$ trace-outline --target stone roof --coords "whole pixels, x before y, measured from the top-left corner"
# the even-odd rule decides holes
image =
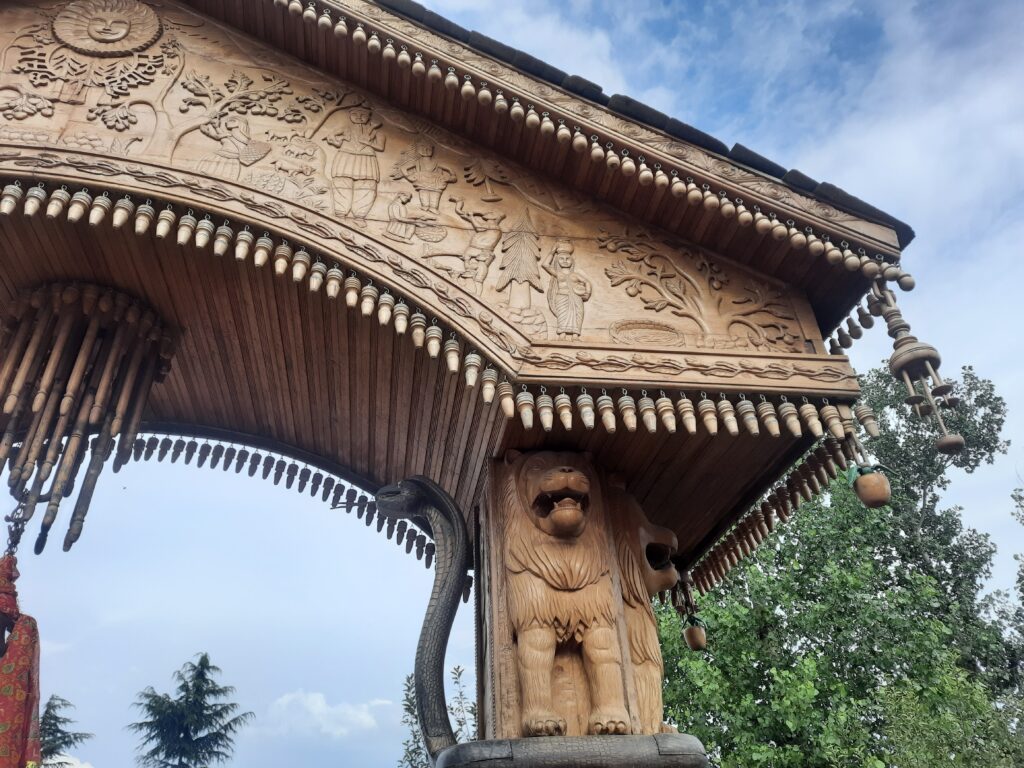
[[[738,142],[730,147],[720,139],[625,95],[604,93],[601,86],[577,75],[572,75],[529,54],[502,43],[478,32],[469,30],[411,0],[375,0],[379,5],[516,68],[528,74],[602,106],[628,119],[641,123],[675,138],[695,145],[778,181],[801,193],[807,194],[853,214],[890,226],[896,231],[900,247],[904,248],[914,239],[914,231],[909,225],[862,200],[829,182],[819,182],[797,169],[787,169]]]

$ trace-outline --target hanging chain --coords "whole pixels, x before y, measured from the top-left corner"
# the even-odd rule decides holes
[[[26,517],[26,510],[24,504],[19,503],[15,508],[13,512],[4,518],[8,525],[8,541],[5,554],[10,555],[15,555],[28,521]]]

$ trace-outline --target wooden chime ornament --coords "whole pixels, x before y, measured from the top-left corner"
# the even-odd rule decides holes
[[[7,470],[10,490],[28,522],[41,502],[47,505],[36,550],[41,552],[64,499],[77,485],[79,492],[63,547],[68,550],[80,535],[98,477],[112,451],[115,436],[120,439],[119,462],[123,463],[135,443],[144,407],[153,383],[166,376],[173,349],[172,339],[150,308],[126,295],[92,285],[54,284],[38,289],[16,301],[4,323],[14,331],[0,353],[0,399],[8,423],[0,441],[0,471]],[[87,469],[81,484],[76,481],[84,465]]]
[[[955,407],[957,401],[951,397],[953,386],[939,376],[938,371],[941,361],[938,351],[932,346],[920,341],[910,332],[910,328],[897,305],[894,293],[886,287],[884,281],[877,280],[872,291],[893,341],[894,351],[889,361],[889,368],[894,377],[903,381],[907,391],[906,403],[912,407],[919,417],[932,419],[942,434],[936,441],[936,448],[940,453],[953,454],[960,452],[965,446],[963,437],[948,430],[939,410]]]
[[[684,622],[683,637],[690,650],[697,652],[705,650],[707,646],[706,629],[706,623],[697,616],[698,609],[692,594],[693,579],[689,573],[685,573],[681,578],[677,586],[673,591],[673,606]]]

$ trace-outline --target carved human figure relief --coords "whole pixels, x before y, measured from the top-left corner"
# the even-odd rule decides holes
[[[392,179],[405,179],[410,182],[417,193],[422,210],[438,213],[443,192],[448,185],[456,181],[456,175],[451,169],[438,163],[435,157],[435,144],[423,137],[419,137],[412,146],[401,154],[392,171]]]
[[[572,242],[566,239],[559,239],[542,267],[551,277],[548,288],[547,297],[549,307],[556,318],[556,332],[559,339],[574,339],[581,336],[584,316],[584,303],[590,299],[592,292],[592,285],[589,280],[577,271]]]
[[[334,214],[340,218],[352,218],[357,225],[366,227],[366,219],[376,199],[380,172],[377,154],[384,151],[386,139],[379,123],[373,123],[371,110],[364,107],[355,107],[349,110],[349,127],[335,133],[325,141],[337,149],[331,168],[334,200]]]
[[[271,152],[271,146],[265,142],[255,140],[251,137],[249,123],[244,117],[219,114],[200,127],[200,132],[217,143],[218,147],[197,159],[196,170],[200,173],[216,177],[235,180],[239,179],[243,168],[251,166]]]
[[[482,293],[484,281],[487,276],[490,266],[496,258],[495,250],[502,236],[500,226],[506,215],[502,213],[488,210],[480,211],[468,211],[462,198],[451,197],[456,214],[471,227],[473,233],[468,244],[461,254],[441,251],[426,251],[425,258],[435,262],[456,259],[460,263],[455,268],[441,264],[438,265],[454,276],[462,287],[478,296]]]
[[[553,668],[558,647],[569,647],[582,659],[590,705],[585,721],[590,734],[624,734],[632,731],[625,700],[621,652],[616,625],[616,597],[611,574],[608,541],[609,530],[597,475],[589,460],[581,454],[544,452],[522,455],[512,452],[505,458],[509,465],[501,495],[504,501],[504,556],[507,605],[515,640],[523,736],[564,735],[567,723],[556,712],[552,697]]]

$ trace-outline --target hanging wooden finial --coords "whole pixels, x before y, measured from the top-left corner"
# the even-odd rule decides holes
[[[614,434],[616,430],[615,410],[613,399],[602,390],[602,394],[597,398],[596,405],[597,411],[600,416],[603,425],[606,431],[610,434]]]
[[[554,420],[554,402],[550,395],[547,394],[545,388],[541,386],[541,392],[536,399],[536,412],[542,428],[546,432],[552,431]]]
[[[654,434],[657,430],[658,416],[654,400],[648,396],[646,391],[642,391],[641,397],[637,403],[637,411],[643,424],[649,433]]]
[[[739,429],[734,406],[726,397],[723,392],[717,404],[717,409],[722,423],[725,427],[728,434],[734,437],[739,435]]]
[[[759,436],[760,432],[758,422],[756,410],[754,404],[742,396],[736,405],[736,411],[743,423],[747,431],[753,436]]]
[[[657,414],[666,430],[670,434],[675,434],[677,430],[677,422],[675,408],[671,399],[662,391],[659,397],[655,403]]]
[[[618,409],[624,425],[629,432],[635,432],[637,428],[637,414],[636,403],[633,397],[631,397],[625,389],[622,394],[618,399]]]
[[[572,400],[568,394],[562,389],[559,394],[555,396],[553,403],[555,410],[563,427],[567,432],[572,430],[573,418],[573,405]]]
[[[714,436],[718,435],[718,422],[717,409],[714,402],[708,398],[705,393],[701,393],[701,398],[697,405],[697,411],[705,428],[709,435]]]
[[[593,397],[583,389],[576,399],[576,406],[580,416],[581,421],[587,430],[593,430],[596,424],[596,418],[595,403]]]
[[[822,425],[820,421],[818,412],[816,407],[804,398],[804,402],[799,408],[799,414],[804,424],[815,438],[821,438],[824,434]]]
[[[516,394],[515,401],[516,409],[518,410],[524,429],[529,430],[533,429],[534,417],[534,410],[535,402],[533,394],[524,386],[520,392]]]
[[[515,396],[513,387],[511,383],[507,381],[501,381],[497,386],[496,390],[499,399],[499,403],[503,413],[508,420],[515,416],[516,408]]]
[[[680,393],[678,400],[676,402],[676,409],[679,419],[683,425],[687,433],[691,435],[695,435],[697,431],[696,422],[696,411],[693,403],[684,393]]]
[[[484,404],[490,405],[493,401],[498,381],[498,373],[496,369],[488,367],[481,373],[481,393]]]

